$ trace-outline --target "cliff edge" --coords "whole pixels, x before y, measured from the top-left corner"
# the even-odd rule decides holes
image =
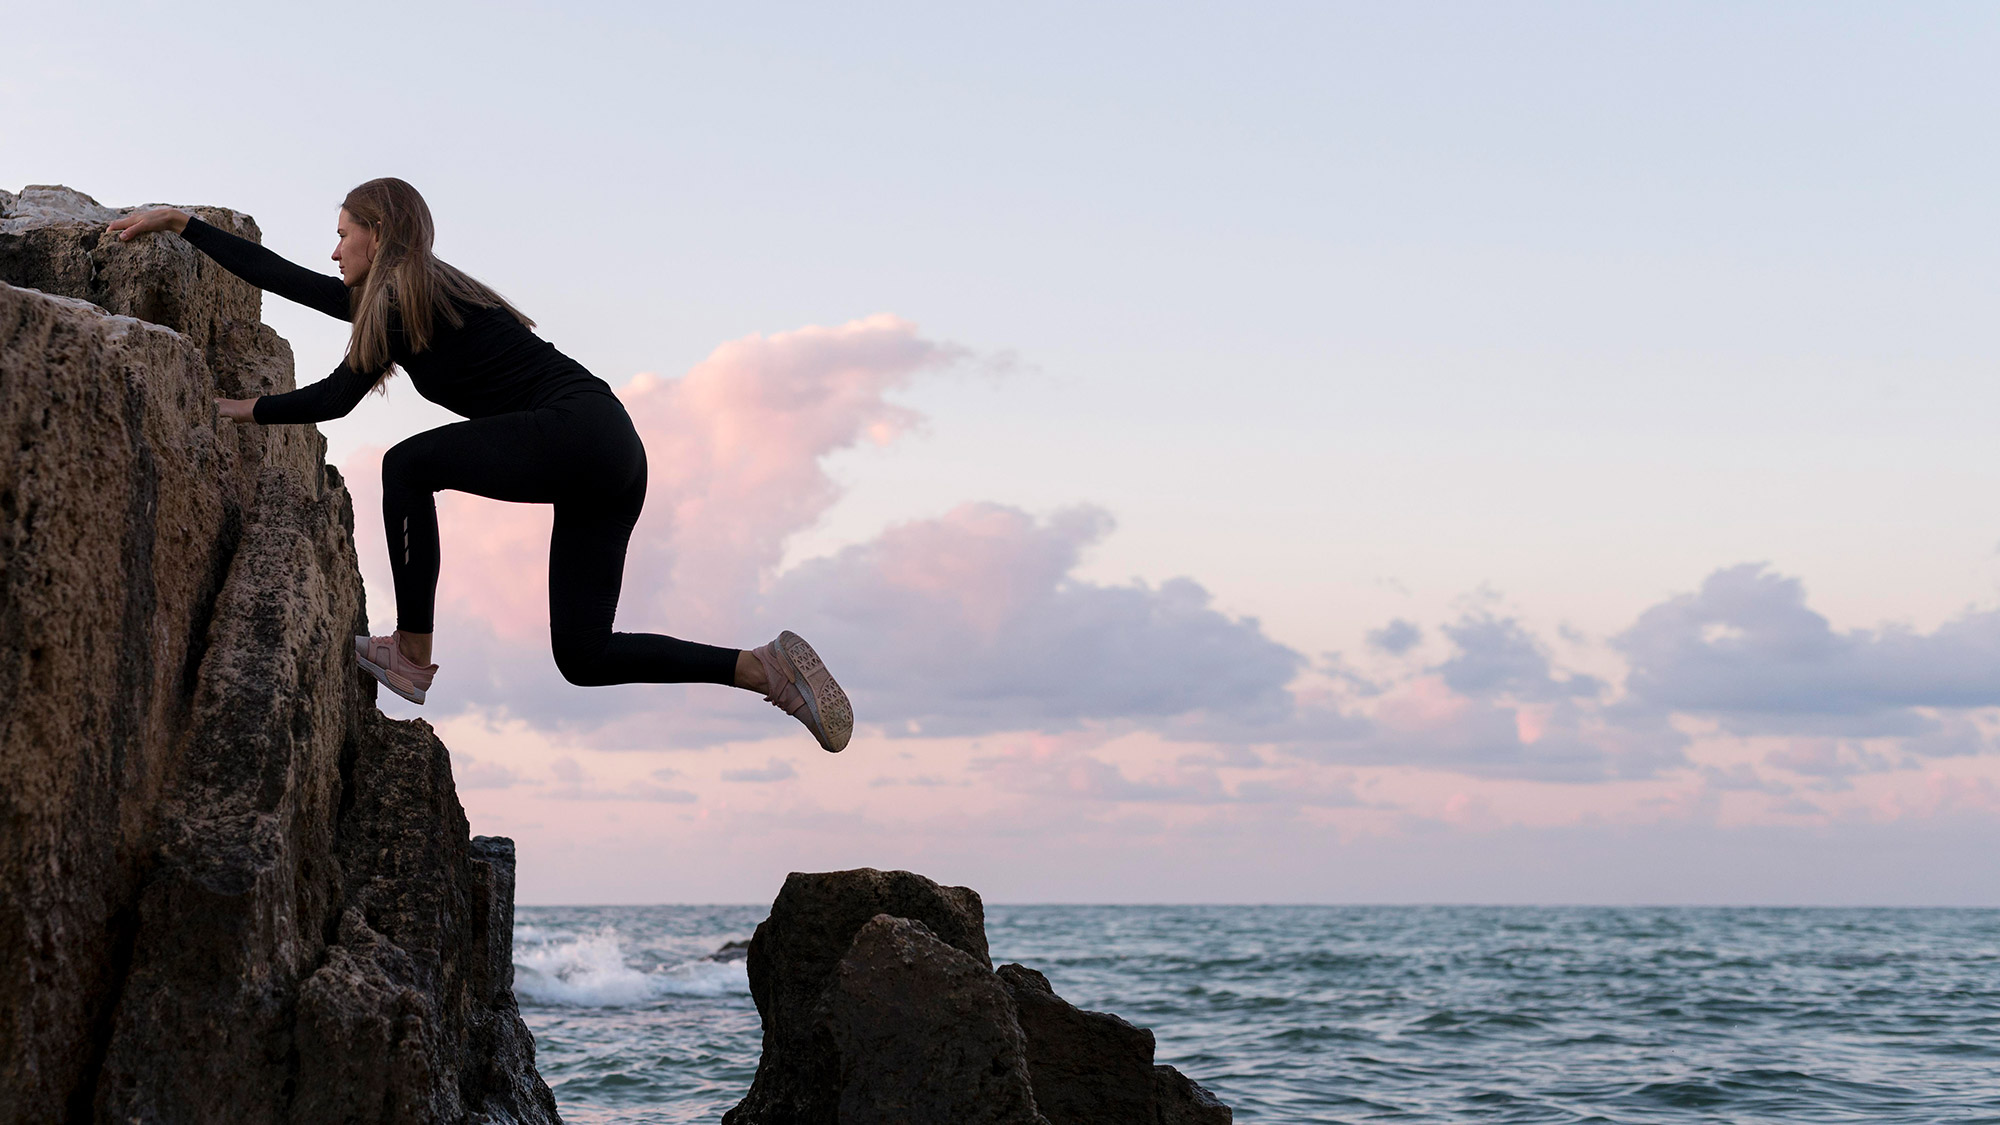
[[[0,968],[0,1122],[557,1122],[512,994],[513,843],[470,836],[445,749],[425,722],[390,722],[374,708],[374,684],[356,676],[349,637],[366,629],[350,497],[315,428],[236,426],[217,417],[212,401],[291,389],[291,350],[260,319],[260,294],[169,234],[122,243],[102,232],[118,212],[64,187],[0,191]],[[217,208],[189,209],[222,229],[259,239],[249,217]]]

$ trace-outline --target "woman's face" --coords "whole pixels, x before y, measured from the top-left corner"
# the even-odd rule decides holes
[[[343,208],[338,213],[337,226],[338,242],[331,258],[339,265],[343,281],[351,288],[362,286],[377,250],[375,230],[356,220]]]

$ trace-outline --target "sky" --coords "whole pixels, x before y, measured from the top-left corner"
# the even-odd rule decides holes
[[[835,757],[754,695],[708,686],[570,687],[547,655],[546,511],[445,494],[437,685],[421,713],[446,740],[473,830],[517,839],[523,903],[765,902],[790,870],[906,867],[1007,902],[1433,902],[2000,905],[2000,613],[2000,459],[1994,455],[1996,324],[2000,11],[1976,4],[1026,4],[976,11],[936,5],[344,4],[337,13],[221,3],[84,3],[11,13],[0,97],[0,188],[62,182],[109,204],[221,204],[254,215],[272,249],[328,271],[339,197],[377,174],[416,183],[438,217],[438,254],[497,288],[624,398],[650,450],[652,491],[629,558],[618,626],[748,648],[789,627],[813,641],[856,701],[857,737]],[[374,627],[393,626],[376,468],[384,448],[452,417],[401,382],[321,430],[353,485]],[[346,327],[268,298],[307,382],[339,363]]]

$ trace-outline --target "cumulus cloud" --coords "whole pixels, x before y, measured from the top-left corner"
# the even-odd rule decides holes
[[[1598,695],[1604,686],[1594,678],[1581,675],[1558,676],[1553,670],[1545,647],[1515,620],[1475,612],[1442,629],[1455,648],[1454,654],[1434,670],[1450,689],[1472,698],[1490,698],[1502,695],[1525,701],[1546,701]]]
[[[891,316],[875,316],[835,327],[814,327],[727,342],[679,379],[642,373],[618,392],[648,449],[648,504],[631,543],[619,614],[622,626],[715,639],[743,626],[742,612],[779,560],[787,537],[814,523],[839,496],[838,487],[822,466],[825,456],[864,442],[886,444],[918,422],[917,415],[887,398],[921,372],[947,368],[967,357],[963,349],[922,338],[914,325]],[[484,619],[504,639],[547,643],[546,560],[552,509],[542,505],[507,504],[447,491],[438,497],[445,564],[439,591],[440,614]],[[349,460],[363,539],[379,542],[379,449]]]
[[[1351,694],[1292,689],[1288,703],[1240,716],[1191,715],[1168,727],[1173,736],[1187,740],[1273,746],[1292,756],[1346,766],[1413,766],[1489,778],[1582,782],[1649,777],[1686,765],[1686,738],[1657,713],[1614,714],[1602,699],[1609,687],[1595,678],[1556,669],[1545,646],[1516,620],[1475,609],[1438,629],[1452,647],[1443,661]]]
[[[620,392],[650,451],[650,498],[631,545],[617,626],[747,648],[788,627],[807,635],[837,669],[864,721],[897,736],[1062,728],[1093,720],[1155,720],[1199,710],[1232,716],[1290,707],[1285,687],[1305,661],[1265,635],[1257,621],[1229,616],[1191,579],[1117,586],[1074,579],[1082,554],[1112,529],[1109,514],[1083,506],[1042,518],[1001,505],[974,503],[890,529],[874,540],[780,573],[785,540],[814,523],[839,496],[822,463],[828,455],[863,441],[889,442],[919,420],[887,397],[917,374],[963,362],[965,350],[923,339],[912,324],[887,316],[731,342],[678,380],[642,376]],[[559,681],[545,647],[547,509],[445,493],[439,498],[446,573],[440,583],[439,660],[451,664],[442,697],[546,725],[597,733],[602,744],[694,746],[791,734],[791,720],[724,688],[642,686],[579,690]],[[356,489],[365,522],[376,510],[370,482]],[[356,481],[375,482],[374,465],[355,465]]]
[[[1672,598],[1645,611],[1615,642],[1631,665],[1625,687],[1635,706],[1713,718],[1733,733],[1851,737],[1911,736],[1939,733],[1942,724],[1926,708],[1958,709],[2000,706],[2000,611],[1972,611],[1926,635],[1897,627],[1840,631],[1807,606],[1802,582],[1751,563],[1716,571],[1696,592]]]
[[[1190,579],[1112,586],[1079,581],[1070,576],[1086,548],[1110,530],[1110,518],[1094,508],[1076,508],[1042,521],[1017,509],[991,504],[966,504],[938,518],[894,527],[875,540],[799,566],[775,583],[760,609],[767,628],[796,621],[833,650],[870,654],[849,673],[854,694],[887,722],[891,734],[954,735],[1002,730],[1067,728],[1085,720],[1155,720],[1195,712],[1235,715],[1291,706],[1285,687],[1304,663],[1300,654],[1265,637],[1258,622],[1218,612],[1206,590]]]
[[[1755,565],[1718,570],[1694,592],[1654,605],[1610,642],[1629,669],[1621,684],[1557,667],[1550,645],[1519,621],[1479,607],[1431,630],[1448,647],[1436,664],[1414,665],[1427,628],[1400,617],[1366,635],[1367,674],[1334,656],[1317,668],[1251,618],[1227,613],[1195,578],[1107,585],[1077,577],[1086,553],[1113,530],[1111,515],[1087,504],[1044,515],[980,501],[891,527],[872,539],[781,571],[787,540],[814,525],[840,496],[825,459],[863,442],[889,443],[922,421],[893,397],[915,377],[965,364],[966,350],[925,338],[907,321],[884,316],[729,342],[678,379],[642,375],[620,392],[650,451],[650,498],[632,541],[617,627],[747,648],[788,627],[811,637],[850,688],[865,732],[928,737],[1083,728],[1148,729],[1206,748],[1143,778],[1083,758],[1043,774],[1018,763],[988,763],[992,775],[1128,801],[1246,802],[1265,789],[1221,780],[1220,768],[1279,773],[1302,766],[1411,766],[1481,777],[1583,782],[1652,777],[1691,766],[1678,717],[1702,719],[1733,735],[1827,740],[1833,751],[1775,751],[1764,766],[1827,787],[1855,773],[1991,751],[1993,726],[1969,712],[2000,706],[2000,612],[1972,612],[1927,634],[1905,629],[1837,630],[1807,606],[1802,583]],[[547,651],[546,565],[550,510],[447,493],[439,498],[445,562],[439,601],[441,678],[432,711],[459,705],[566,731],[599,746],[696,747],[800,735],[794,721],[743,693],[712,685],[576,688],[560,681]],[[385,592],[375,453],[349,462],[371,584]],[[557,773],[559,795],[582,799],[694,800],[661,777],[609,789]],[[1712,787],[1781,792],[1784,784],[1737,774],[1707,778]],[[467,762],[469,784],[513,785],[519,776]],[[783,780],[787,764],[729,772],[739,782]]]
[[[1266,743],[1319,761],[1347,765],[1409,764],[1478,776],[1580,782],[1651,777],[1690,767],[1689,738],[1675,723],[1682,717],[1713,723],[1724,735],[1786,739],[1763,763],[1820,790],[1842,789],[1856,775],[1917,767],[1925,760],[1985,754],[1995,750],[1995,707],[2000,707],[2000,612],[1974,609],[1926,634],[1900,627],[1838,630],[1807,605],[1803,583],[1756,564],[1718,569],[1695,591],[1653,605],[1609,642],[1628,664],[1622,685],[1555,668],[1548,645],[1517,621],[1479,608],[1437,628],[1451,650],[1441,662],[1370,687],[1365,700],[1318,699],[1294,689],[1295,705],[1264,725],[1187,723],[1186,736]],[[1793,787],[1747,772],[1720,774],[1709,768],[1702,775],[1715,790],[1745,789],[1787,796]],[[1399,621],[1368,636],[1372,648],[1395,656],[1415,646],[1417,626]]]
[[[1402,655],[1422,642],[1422,631],[1416,624],[1397,617],[1382,628],[1368,632],[1365,639],[1371,647],[1392,655]]]

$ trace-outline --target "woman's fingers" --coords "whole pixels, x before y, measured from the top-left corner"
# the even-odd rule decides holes
[[[257,399],[229,399],[217,398],[215,401],[218,412],[222,417],[234,422],[245,423],[254,421],[254,407]]]
[[[142,234],[160,230],[184,230],[186,218],[185,213],[176,208],[155,208],[125,216],[112,221],[108,226],[108,232],[116,232],[121,241],[127,241]]]
[[[156,216],[156,211],[146,211],[124,216],[111,222],[108,227],[108,231],[118,233],[120,240],[124,241],[158,227],[147,225]]]
[[[107,230],[117,233],[121,241],[126,241],[141,234],[160,228],[156,211],[146,211],[122,217],[110,223]]]

